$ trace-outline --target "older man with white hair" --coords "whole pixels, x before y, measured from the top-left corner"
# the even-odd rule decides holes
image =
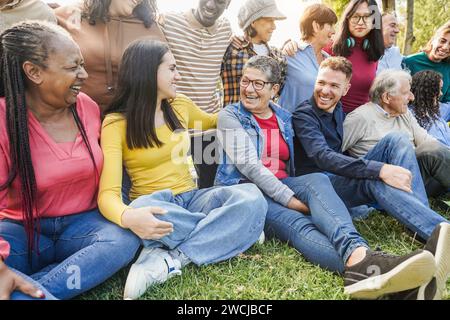
[[[365,155],[382,139],[390,133],[398,132],[407,134],[411,143],[415,146],[417,159],[428,195],[434,195],[450,190],[450,149],[439,142],[417,123],[415,118],[408,109],[408,103],[414,99],[411,89],[411,77],[406,71],[392,70],[386,70],[379,74],[374,81],[370,91],[370,102],[358,108],[347,116],[344,122],[344,132],[342,150],[355,157],[361,157]]]

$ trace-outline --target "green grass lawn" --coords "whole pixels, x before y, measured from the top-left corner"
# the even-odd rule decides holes
[[[245,299],[300,300],[322,299],[345,300],[350,298],[343,293],[343,281],[340,276],[324,270],[307,262],[296,250],[276,240],[270,240],[261,245],[255,245],[245,253],[231,260],[210,266],[200,267],[190,265],[185,268],[181,276],[170,279],[166,283],[150,288],[141,299],[175,300],[222,299],[234,300]],[[364,220],[355,222],[356,227],[369,242],[372,248],[380,247],[384,251],[397,254],[404,254],[424,246],[413,238],[412,234],[403,227],[395,220],[385,214],[377,213]],[[84,300],[103,300],[122,299],[123,289],[127,274],[128,267],[102,285],[80,297]],[[450,219],[450,210],[444,212],[437,204],[437,200],[431,200],[432,207],[446,217]],[[440,200],[450,200],[449,194]],[[446,288],[450,293],[450,281]],[[448,294],[445,299],[450,299]]]

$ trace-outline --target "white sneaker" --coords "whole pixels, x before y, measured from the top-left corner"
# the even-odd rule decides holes
[[[168,251],[160,248],[143,248],[136,262],[131,267],[126,282],[124,292],[124,300],[136,299],[143,295],[150,286],[164,282],[170,278],[177,275],[181,275],[180,265],[178,261],[174,261],[168,253]]]
[[[259,237],[258,242],[258,244],[262,245],[265,241],[265,234],[263,230]]]

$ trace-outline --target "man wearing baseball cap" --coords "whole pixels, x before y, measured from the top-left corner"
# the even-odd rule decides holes
[[[267,45],[272,36],[273,31],[276,29],[275,20],[283,20],[287,18],[276,6],[275,0],[247,0],[240,9],[238,15],[238,22],[240,27],[244,32],[244,41],[241,48],[236,48],[232,45],[229,46],[224,56],[221,73],[224,89],[224,106],[240,101],[240,87],[239,83],[242,75],[242,69],[246,62],[252,57],[258,55],[270,56],[279,62],[282,70],[283,81],[286,73],[286,60],[279,49]]]

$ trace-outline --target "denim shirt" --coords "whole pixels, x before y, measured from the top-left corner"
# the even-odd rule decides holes
[[[258,160],[261,160],[263,154],[265,143],[265,137],[263,131],[252,114],[239,102],[228,106],[219,113],[218,128],[218,134],[221,135],[225,129],[238,129],[245,133],[248,139],[256,151]],[[233,185],[250,180],[240,172],[237,166],[225,152],[224,139],[219,137],[219,143],[221,147],[220,154],[221,161],[218,167],[215,180],[215,185]],[[291,114],[274,103],[270,101],[270,106],[276,116],[281,135],[289,147],[290,158],[288,162],[287,171],[290,176],[295,176],[294,155],[294,150],[293,141],[294,133],[291,121]],[[293,194],[292,192],[286,192],[276,200],[277,196],[273,195],[275,201],[282,203],[291,198]],[[250,154],[250,145],[246,144],[244,152]],[[281,194],[281,189],[274,193]],[[241,165],[249,164],[246,162]],[[252,181],[260,187],[255,181]],[[241,134],[238,138],[242,138]],[[273,175],[274,179],[278,179]],[[259,162],[261,167],[263,165]]]
[[[377,71],[377,75],[383,71],[386,70],[391,69],[398,70],[402,70],[402,62],[404,57],[400,52],[399,48],[395,46],[391,46],[393,47],[387,48],[385,49],[384,54],[380,59],[378,63]]]
[[[439,115],[438,119],[434,120],[431,124],[427,130],[430,135],[434,137],[443,144],[449,147],[450,147],[450,128],[446,120],[440,116]],[[410,107],[409,109],[414,116],[414,110]]]
[[[287,73],[285,83],[280,95],[278,102],[283,108],[293,113],[298,106],[304,101],[309,99],[313,93],[316,80],[319,69],[319,64],[316,57],[314,49],[311,44],[301,42],[299,45],[299,51],[292,57],[287,57]],[[328,58],[330,55],[324,51],[321,51],[323,58]]]

